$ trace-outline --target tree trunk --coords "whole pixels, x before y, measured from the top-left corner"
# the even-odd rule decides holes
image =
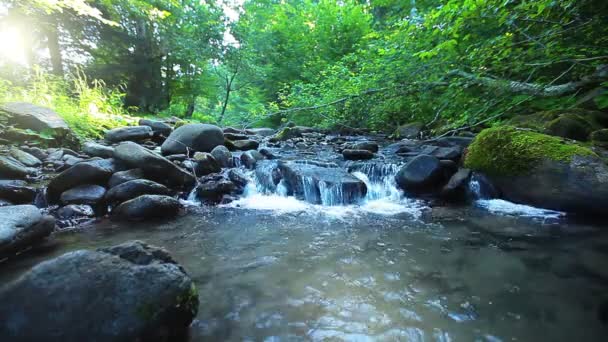
[[[185,117],[187,118],[191,118],[194,112],[195,108],[196,97],[194,96],[192,96],[189,102],[186,110],[184,114]]]
[[[62,58],[60,45],[59,40],[59,24],[55,18],[51,18],[51,22],[47,25],[47,45],[49,52],[53,74],[60,77],[64,76],[63,62]]]

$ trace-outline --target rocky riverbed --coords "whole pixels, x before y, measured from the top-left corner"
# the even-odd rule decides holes
[[[608,168],[602,158],[605,152],[555,137],[508,127],[487,130],[478,135],[448,136],[432,140],[398,139],[365,131],[329,131],[290,125],[277,130],[267,128],[243,129],[202,124],[175,125],[175,121],[140,120],[139,125],[108,130],[103,140],[85,142],[80,146],[62,146],[73,140],[51,111],[15,103],[7,108],[22,129],[34,122],[38,127],[57,130],[56,147],[43,147],[38,141],[6,142],[0,153],[0,257],[9,282],[0,291],[0,313],[8,317],[0,327],[1,334],[20,341],[51,336],[80,341],[89,333],[104,340],[183,338],[192,319],[196,316],[194,336],[222,339],[266,338],[272,336],[321,339],[423,339],[425,335],[492,339],[504,337],[531,338],[531,325],[512,333],[487,317],[487,303],[496,293],[478,296],[481,283],[468,284],[474,291],[459,299],[443,289],[423,302],[414,293],[430,289],[415,281],[400,290],[389,283],[391,277],[401,277],[396,265],[409,270],[398,258],[413,258],[420,270],[403,271],[406,279],[425,278],[416,271],[435,279],[432,259],[443,253],[440,240],[446,240],[445,253],[465,253],[469,245],[476,251],[462,259],[468,264],[494,247],[502,252],[525,251],[519,276],[534,274],[533,259],[551,255],[550,248],[562,248],[562,242],[539,248],[540,241],[584,238],[584,254],[579,261],[551,266],[568,275],[571,267],[583,269],[582,281],[595,293],[606,293],[602,283],[608,280],[599,260],[607,260],[601,237],[595,243],[589,236],[603,236],[602,224],[606,219],[604,205],[608,199]],[[334,304],[349,315],[336,311],[320,318],[299,305],[284,312],[277,303],[248,312],[263,321],[227,317],[254,298],[240,298],[240,287],[247,281],[274,287],[255,276],[236,276],[241,273],[264,274],[279,282],[287,280],[265,270],[278,262],[278,269],[311,268],[320,279],[296,294],[322,311]],[[254,251],[250,266],[235,263],[235,281],[205,265],[203,273],[196,268],[208,263],[230,268],[230,255],[214,249],[205,262],[184,237],[193,236],[198,247],[207,243],[201,232],[212,228],[197,221],[217,222],[237,237],[252,234]],[[197,286],[222,297],[210,284],[225,285],[238,296],[233,303],[223,303],[216,318],[212,294],[202,293],[202,313],[198,314]],[[589,337],[605,330],[606,304],[601,300],[576,314],[576,320],[594,316]],[[328,252],[318,253],[324,262],[289,262],[289,256],[306,250],[304,243],[344,254],[344,260]],[[458,322],[476,321],[472,331],[443,324],[431,313],[421,319],[422,306],[437,306],[437,313]],[[322,279],[336,279],[360,287],[340,304],[337,294],[342,285],[326,289]],[[82,247],[92,247],[64,254],[87,241],[87,230],[96,235],[111,225],[116,237],[89,241]],[[368,275],[361,263],[375,264],[369,258],[376,252],[383,256],[382,273]],[[125,242],[127,237],[142,239],[170,249],[186,267],[180,266],[165,250],[139,242]],[[399,319],[382,310],[403,310],[412,325],[404,327],[393,323]],[[229,240],[246,251],[233,251],[235,259],[248,258],[246,242]],[[302,230],[301,243],[287,241],[301,233],[284,231],[291,224]],[[409,252],[426,248],[426,244],[440,248],[429,255]],[[507,268],[491,284],[509,283]],[[393,304],[380,303],[376,295],[397,296]],[[350,258],[338,273],[332,273],[329,260],[338,264]],[[151,235],[123,232],[149,226]],[[411,246],[403,229],[416,231],[412,237],[419,242]],[[452,263],[447,276],[436,275],[448,283],[454,279]],[[374,295],[373,303],[360,298],[360,290]],[[74,329],[74,319],[84,316],[88,322]],[[58,256],[29,270],[31,262]],[[346,234],[348,249],[338,244],[339,235]],[[354,237],[338,227],[361,230]],[[524,315],[529,321],[536,308],[531,306]],[[30,291],[41,297],[21,301]],[[55,321],[39,322],[61,311]],[[187,243],[192,256],[178,250]],[[104,309],[87,312],[95,302]],[[82,290],[77,301],[66,299]],[[451,233],[445,232],[456,224],[460,226]],[[230,222],[232,214],[241,230]],[[361,319],[364,312],[375,321]],[[271,231],[243,233],[249,229]],[[408,301],[417,302],[410,311]],[[359,329],[356,324],[375,328]],[[461,308],[451,312],[453,303]],[[36,119],[23,121],[28,114]]]

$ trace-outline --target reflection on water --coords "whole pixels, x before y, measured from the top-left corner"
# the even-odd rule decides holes
[[[57,236],[57,248],[35,257],[29,256],[0,267],[5,278],[9,278],[38,261],[73,249],[112,245],[131,239],[139,239],[167,248],[188,271],[198,285],[200,296],[200,311],[191,329],[192,341],[322,341],[538,341],[598,341],[608,335],[606,320],[608,301],[608,237],[584,226],[568,225],[568,229],[559,229],[559,224],[547,225],[531,219],[492,215],[486,210],[434,208],[416,219],[406,212],[389,216],[355,210],[339,217],[317,213],[314,206],[301,203],[307,208],[281,211],[240,209],[229,207],[192,209],[189,214],[170,223],[132,225],[104,222],[77,232]],[[585,231],[582,236],[562,236],[558,231]],[[527,234],[511,235],[513,226]]]

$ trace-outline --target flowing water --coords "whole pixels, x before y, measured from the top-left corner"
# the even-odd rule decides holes
[[[167,248],[188,271],[198,286],[201,308],[191,328],[191,341],[602,341],[608,334],[608,237],[598,225],[569,222],[562,214],[498,200],[480,198],[473,207],[431,207],[429,203],[406,198],[393,186],[392,177],[399,166],[387,164],[381,167],[368,166],[352,167],[351,172],[368,185],[368,195],[357,205],[333,205],[313,204],[286,196],[281,184],[268,186],[261,176],[251,173],[252,182],[241,199],[220,207],[190,206],[183,217],[164,223],[127,224],[105,220],[78,230],[56,235],[53,245],[0,266],[2,281],[13,278],[37,262],[70,250],[113,245],[132,239],[138,239]],[[321,187],[322,204],[338,203],[339,192]],[[470,191],[481,198],[483,189],[473,181]]]

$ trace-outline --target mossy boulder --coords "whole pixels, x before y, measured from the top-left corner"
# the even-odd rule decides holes
[[[588,148],[579,144],[556,137],[527,130],[518,129],[511,126],[502,126],[483,130],[468,148],[464,161],[465,167],[484,173],[498,186],[506,199],[516,202],[567,212],[605,216],[605,204],[608,199],[608,167],[603,160]]]
[[[593,145],[605,148],[608,148],[608,129],[603,129],[592,132],[590,136],[590,141],[591,141]]]
[[[608,126],[608,114],[603,112],[580,109],[569,109],[565,110],[557,110],[538,112],[534,114],[516,116],[509,120],[507,124],[523,128],[528,128],[546,134],[582,141],[587,141],[591,132],[601,129]]]

